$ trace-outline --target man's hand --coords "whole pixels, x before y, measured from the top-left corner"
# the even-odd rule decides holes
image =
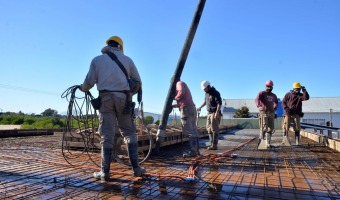
[[[80,91],[84,92],[81,87],[81,85],[77,85],[76,87],[75,85],[75,89],[79,89]]]
[[[283,109],[285,110],[286,114],[288,114],[289,116],[290,112],[290,109],[288,108]]]
[[[219,119],[220,115],[221,116],[219,112],[218,111],[214,113],[214,119]]]

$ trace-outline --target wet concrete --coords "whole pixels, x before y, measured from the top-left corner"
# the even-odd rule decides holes
[[[142,166],[146,168],[148,174],[142,178],[132,177],[130,167],[115,162],[111,163],[111,174],[109,183],[102,183],[92,178],[92,173],[99,168],[100,158],[98,153],[91,154],[91,159],[88,159],[88,155],[73,151],[73,157],[69,157],[68,161],[76,166],[71,166],[62,155],[58,142],[60,138],[51,136],[0,139],[0,199],[163,199],[282,199],[339,199],[340,171],[340,153],[316,143],[306,138],[302,138],[300,146],[281,146],[282,132],[278,131],[272,137],[273,148],[262,150],[257,149],[259,131],[252,129],[247,130],[234,130],[220,136],[219,147],[217,151],[205,150],[207,139],[200,139],[200,147],[201,157],[194,159],[186,159],[182,158],[183,151],[188,150],[188,143],[178,144],[161,148],[160,154],[151,156]],[[194,181],[185,180],[190,174],[190,168],[196,166],[194,173],[196,177]],[[294,144],[293,135],[289,135],[290,142]],[[238,156],[230,157],[231,153]]]

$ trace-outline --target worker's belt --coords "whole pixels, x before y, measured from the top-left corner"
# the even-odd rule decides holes
[[[127,90],[118,90],[120,91],[116,90],[100,90],[99,93],[103,93],[114,92],[118,92],[127,94],[129,91]]]

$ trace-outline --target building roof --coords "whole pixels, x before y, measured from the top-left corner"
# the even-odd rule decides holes
[[[333,113],[337,112],[340,113],[340,97],[311,97],[308,101],[304,101],[303,104],[303,112],[308,113],[329,113],[331,108]],[[255,99],[223,99],[223,105],[222,103],[223,108],[222,111],[223,113],[230,112],[235,112],[235,111],[243,106],[247,106],[249,110],[250,113],[258,113],[258,109],[255,104]]]
[[[315,112],[313,113],[325,112],[329,113],[331,108],[332,110],[332,112],[336,112],[340,113],[340,97],[318,97],[314,98],[310,98],[310,100],[308,101],[303,102],[303,111],[306,112]]]

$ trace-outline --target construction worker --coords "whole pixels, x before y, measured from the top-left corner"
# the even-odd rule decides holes
[[[287,137],[288,135],[290,125],[294,129],[295,135],[295,139],[296,145],[298,145],[300,141],[300,128],[301,130],[300,122],[300,118],[303,117],[304,113],[302,111],[302,101],[306,101],[309,100],[309,95],[305,87],[303,86],[298,82],[294,82],[293,85],[293,90],[292,90],[285,95],[282,101],[282,106],[284,110],[284,117],[282,126],[284,130],[284,134],[283,137]],[[301,90],[302,88],[302,93],[300,92]]]
[[[177,102],[178,103],[171,105],[175,108],[179,108],[181,116],[182,132],[185,137],[189,137],[189,143],[190,149],[188,153],[184,153],[182,157],[194,157],[198,155],[199,155],[199,146],[198,139],[199,135],[196,124],[196,117],[197,113],[196,111],[196,107],[192,99],[192,96],[190,91],[186,83],[182,81],[178,81],[176,84],[176,94],[174,98]]]
[[[202,107],[207,106],[207,109],[208,113],[206,127],[209,137],[210,146],[206,149],[211,150],[217,150],[218,141],[219,133],[219,126],[222,114],[221,111],[222,100],[220,94],[215,88],[210,85],[210,82],[204,80],[201,84],[201,89],[205,91],[206,92],[205,97],[205,99],[200,107],[197,108],[197,111],[200,111]]]
[[[123,42],[121,38],[117,36],[112,36],[106,41],[106,45],[102,50],[103,54],[95,57],[91,63],[90,68],[84,81],[80,86],[80,89],[84,92],[88,91],[96,84],[99,92],[99,96],[101,100],[101,105],[99,109],[99,118],[100,122],[99,127],[99,132],[101,136],[101,171],[93,173],[96,179],[100,179],[104,182],[109,181],[110,173],[110,165],[113,146],[114,135],[117,134],[118,127],[127,145],[128,152],[134,176],[140,176],[147,171],[139,166],[138,155],[138,148],[136,132],[136,128],[133,122],[132,115],[133,109],[130,109],[130,113],[127,113],[125,108],[130,88],[126,76],[115,61],[110,58],[107,52],[111,52],[115,54],[119,61],[122,63],[130,77],[141,82],[140,76],[136,67],[132,59],[123,54]]]
[[[256,97],[255,100],[256,105],[259,110],[259,116],[260,136],[259,138],[262,142],[262,140],[266,140],[266,143],[267,147],[271,147],[271,137],[273,133],[274,129],[275,111],[277,110],[278,106],[278,99],[276,95],[272,92],[273,88],[273,81],[269,80],[265,83],[265,89],[264,91],[260,91]]]

